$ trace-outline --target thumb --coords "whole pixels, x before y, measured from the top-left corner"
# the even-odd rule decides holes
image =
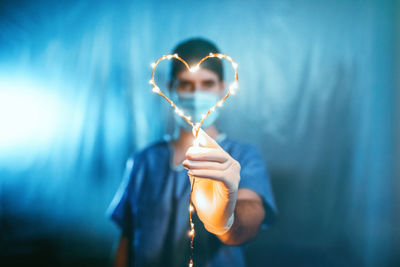
[[[211,148],[218,148],[219,146],[217,142],[212,138],[203,130],[200,127],[197,138],[194,141],[194,146],[206,147]]]

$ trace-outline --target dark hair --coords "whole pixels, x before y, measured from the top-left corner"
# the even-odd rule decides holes
[[[177,45],[173,51],[173,54],[177,54],[191,66],[195,64],[210,53],[220,53],[219,49],[212,42],[205,39],[199,38],[192,38],[184,41]],[[224,77],[223,72],[223,68],[221,60],[214,58],[209,58],[200,64],[201,68],[205,68],[214,72],[217,74],[220,80],[223,80]],[[177,59],[172,59],[170,77],[172,81],[177,76],[179,72],[186,69],[185,65]]]

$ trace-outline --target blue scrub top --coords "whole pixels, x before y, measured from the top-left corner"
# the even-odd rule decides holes
[[[129,238],[130,242],[129,266],[188,266],[190,251],[188,232],[189,228],[189,214],[188,207],[189,203],[190,185],[186,169],[181,165],[173,166],[173,146],[171,142],[163,141],[152,145],[133,156],[128,160],[124,179],[110,206],[111,218],[120,228],[123,235]],[[238,188],[247,188],[255,192],[263,199],[266,215],[261,228],[265,228],[272,223],[276,214],[276,208],[268,174],[264,161],[255,147],[232,140],[221,135],[216,140],[222,148],[241,164],[241,179]],[[194,266],[245,266],[242,247],[225,245],[214,235],[205,230],[204,225],[193,212],[193,218],[195,225],[194,254]]]

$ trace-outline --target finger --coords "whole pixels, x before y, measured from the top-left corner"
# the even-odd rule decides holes
[[[225,183],[225,179],[224,176],[225,172],[220,170],[214,170],[198,169],[194,169],[189,171],[188,172],[189,176],[192,176],[197,179],[200,178],[198,179],[204,178],[213,180],[220,181]]]
[[[218,170],[222,170],[226,169],[225,163],[223,163],[212,161],[201,161],[185,160],[184,162],[183,160],[183,165],[186,169],[190,170],[195,169],[201,169]]]
[[[195,145],[197,145],[201,147],[220,148],[219,144],[212,138],[203,130],[200,127],[198,135],[195,141],[194,142]]]
[[[222,163],[226,161],[228,158],[225,151],[224,151],[220,149],[213,148],[197,147],[191,147],[187,150],[186,154],[186,158],[190,160],[197,161],[214,161]]]

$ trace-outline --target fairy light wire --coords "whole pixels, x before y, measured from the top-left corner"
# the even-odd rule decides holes
[[[188,63],[176,54],[172,54],[164,55],[155,62],[151,63],[152,71],[152,77],[149,82],[153,87],[152,91],[158,94],[164,98],[171,106],[180,117],[184,118],[187,123],[192,126],[194,138],[197,139],[199,131],[205,120],[216,108],[221,107],[226,100],[232,93],[233,96],[238,88],[238,73],[237,71],[238,65],[230,56],[220,53],[211,53],[200,60],[195,66],[191,67],[187,64]],[[193,123],[190,116],[186,116],[183,110],[179,108],[176,104],[165,95],[158,86],[155,81],[155,71],[158,64],[165,59],[169,60],[174,58],[182,62],[185,66],[190,72],[195,72],[200,69],[200,64],[209,58],[216,58],[222,59],[226,59],[231,63],[234,70],[234,81],[229,87],[225,96],[210,108],[206,114],[202,114],[202,120],[197,123]],[[192,218],[192,213],[194,210],[194,206],[192,200],[192,195],[195,182],[195,176],[188,175],[191,180],[191,188],[189,198],[189,217],[190,227],[189,236],[191,237],[190,244],[190,256],[189,267],[193,267],[194,245],[193,247],[195,233],[194,224]]]

